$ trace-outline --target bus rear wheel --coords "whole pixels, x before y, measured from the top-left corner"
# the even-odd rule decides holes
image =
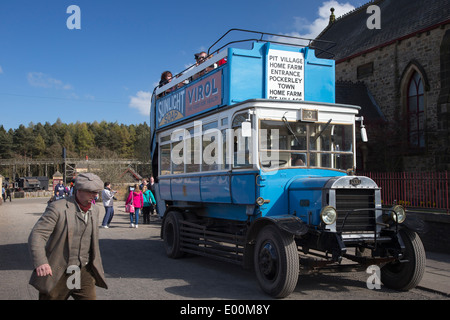
[[[254,255],[254,267],[257,278],[262,290],[271,296],[277,298],[283,298],[292,293],[296,286],[299,274],[299,258],[296,244],[292,236],[280,230],[275,225],[270,225],[263,228],[257,237]]]
[[[165,220],[163,230],[164,246],[167,256],[174,259],[182,257],[184,254],[181,250],[181,232],[180,228],[183,217],[181,213],[176,211],[169,211]]]

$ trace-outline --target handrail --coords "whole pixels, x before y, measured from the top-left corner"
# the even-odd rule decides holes
[[[318,39],[313,39],[295,36],[286,35],[263,32],[236,28],[230,29],[208,48],[208,54],[210,54],[212,48],[224,38],[229,34],[234,31],[244,32],[257,34],[261,35],[259,39],[252,38],[235,41],[231,41],[227,43],[218,49],[214,50],[213,52],[219,51],[229,45],[235,43],[250,41],[263,42],[270,42],[280,44],[302,47],[306,47],[307,46],[313,49],[317,49],[328,53],[334,56],[334,54],[327,51],[336,45],[336,43],[331,41]],[[264,36],[280,37],[282,38],[293,39],[297,40],[308,41],[307,45],[296,44],[291,42],[287,42],[270,40],[263,40]],[[311,45],[312,42],[322,43],[326,43],[332,45],[327,50],[317,47]]]
[[[159,86],[155,87],[154,92],[157,95],[168,90],[182,82],[189,79],[196,74],[216,63],[226,57],[228,52],[224,51],[208,59],[209,54],[207,58],[208,60],[198,66],[194,65],[190,66],[184,70],[172,77],[172,81],[160,87]]]

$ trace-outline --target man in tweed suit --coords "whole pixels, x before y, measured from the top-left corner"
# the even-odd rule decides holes
[[[95,286],[107,288],[99,247],[98,225],[99,217],[99,207],[91,202],[103,188],[103,183],[99,177],[91,173],[82,173],[75,179],[75,194],[70,197],[50,203],[41,217],[35,225],[29,237],[29,247],[33,263],[35,268],[29,283],[39,291],[39,299],[49,299],[54,300],[67,299],[71,296],[75,299],[86,299],[91,300],[96,299]]]

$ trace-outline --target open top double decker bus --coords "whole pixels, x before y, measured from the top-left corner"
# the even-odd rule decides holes
[[[317,58],[313,46],[292,45],[290,37],[283,43],[279,41],[282,36],[232,28],[219,41],[231,32],[245,32],[262,36],[251,40],[251,48],[236,48],[226,45],[215,51],[202,63],[174,76],[169,83],[154,90],[151,106],[151,145],[153,173],[156,181],[156,197],[162,221],[161,234],[167,255],[172,258],[179,258],[188,253],[211,257],[253,268],[262,290],[273,297],[285,297],[294,291],[301,272],[334,272],[363,270],[372,265],[379,265],[382,283],[388,287],[403,290],[411,289],[421,281],[425,267],[425,253],[421,241],[401,206],[382,208],[379,186],[369,178],[355,175],[356,133],[363,128],[358,106],[335,104],[335,61]],[[231,45],[240,44],[244,41],[232,41]],[[271,40],[262,40],[269,35]]]

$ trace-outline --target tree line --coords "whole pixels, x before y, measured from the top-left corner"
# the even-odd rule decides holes
[[[0,124],[0,159],[24,158],[41,159],[62,159],[62,148],[66,148],[66,158],[83,158],[87,156],[92,159],[118,158],[137,159],[146,162],[150,160],[150,128],[146,122],[136,125],[127,125],[103,121],[90,123],[80,122],[65,124],[58,118],[56,122],[52,124],[31,123],[27,126],[21,125],[17,128],[6,130]]]

